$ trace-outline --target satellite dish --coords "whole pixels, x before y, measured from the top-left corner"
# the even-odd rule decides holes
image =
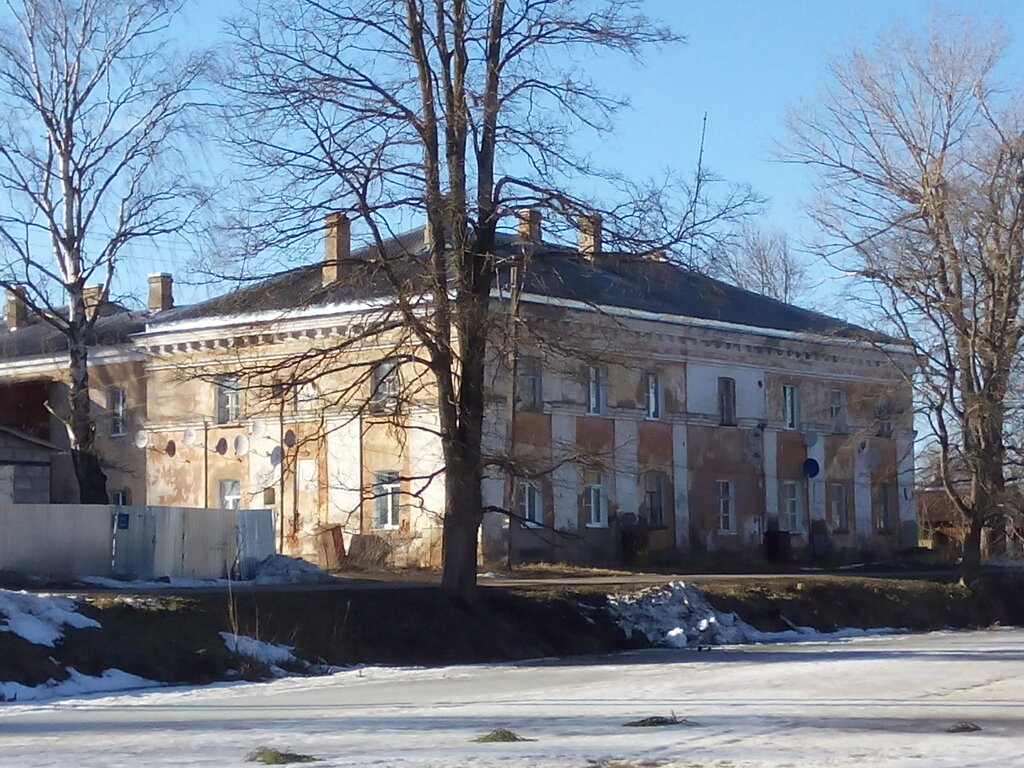
[[[134,443],[137,448],[144,449],[149,445],[150,439],[149,434],[144,430],[140,430],[136,432],[134,439]]]
[[[238,435],[234,438],[233,447],[235,455],[241,457],[246,455],[250,449],[249,439],[244,435]]]
[[[270,460],[272,466],[277,466],[281,464],[283,457],[283,452],[281,446],[275,445],[270,454]]]
[[[176,453],[176,445],[174,439],[167,441],[166,445],[165,450],[166,455],[173,458]]]
[[[190,427],[184,430],[182,440],[183,444],[187,446],[192,446],[196,444],[198,439],[197,431],[194,428]]]
[[[296,444],[297,440],[296,434],[292,430],[288,430],[284,436],[284,445],[290,448]]]
[[[217,443],[215,447],[216,452],[221,455],[225,455],[227,451],[228,447],[227,440],[224,438],[220,438]]]
[[[806,447],[813,447],[817,443],[818,439],[818,435],[814,430],[809,430],[804,433],[803,438],[804,443]]]
[[[805,475],[809,478],[814,478],[820,473],[820,466],[817,460],[812,458],[808,458],[803,463],[803,470]]]
[[[253,421],[250,427],[250,431],[253,437],[260,438],[266,434],[266,424],[260,420]]]

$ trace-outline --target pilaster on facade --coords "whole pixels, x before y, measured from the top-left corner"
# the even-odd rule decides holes
[[[684,553],[689,551],[690,543],[690,524],[689,495],[690,481],[688,461],[688,441],[686,424],[682,422],[672,423],[672,480],[674,492],[674,517],[675,545],[677,552]]]

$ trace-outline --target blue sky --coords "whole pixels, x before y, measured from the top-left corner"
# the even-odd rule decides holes
[[[773,161],[773,144],[785,140],[784,119],[786,110],[812,98],[817,88],[826,83],[826,62],[860,44],[870,43],[877,34],[898,21],[912,29],[924,29],[936,4],[926,0],[646,0],[646,13],[665,21],[687,37],[687,44],[650,54],[642,67],[623,64],[621,59],[594,62],[594,76],[612,92],[629,95],[633,108],[619,116],[616,133],[589,148],[598,164],[615,167],[637,177],[656,175],[665,168],[690,171],[696,162],[703,116],[707,112],[706,166],[728,181],[748,183],[770,202],[762,220],[790,234],[795,241],[814,237],[813,229],[802,213],[811,178],[805,169]],[[1011,40],[1006,72],[1018,78],[1024,73],[1024,46],[1012,36],[1024,29],[1024,14],[1019,0],[976,0],[945,6],[980,17],[1002,19]],[[229,14],[236,3],[230,0],[191,5],[184,19],[190,41],[215,39],[216,18]],[[129,279],[141,294],[146,272],[158,270],[182,273],[190,257],[183,249],[146,248],[146,264],[131,265]]]

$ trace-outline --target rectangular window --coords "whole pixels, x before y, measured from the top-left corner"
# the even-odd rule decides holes
[[[111,492],[110,499],[111,504],[118,506],[129,506],[129,490],[125,488],[123,489],[118,489]]]
[[[380,471],[374,473],[374,485],[373,489],[374,501],[374,508],[373,527],[377,529],[398,529],[400,522],[400,497],[401,491],[398,472],[392,471]]]
[[[241,397],[240,384],[238,378],[234,376],[223,376],[218,378],[215,385],[216,407],[216,422],[220,424],[238,422],[241,415]]]
[[[517,498],[518,514],[523,527],[535,527],[543,523],[543,500],[540,490],[533,483],[523,482],[517,486]]]
[[[648,524],[653,527],[661,527],[665,525],[665,484],[663,474],[656,472],[650,472],[645,477],[645,496],[648,518]]]
[[[660,382],[656,373],[646,373],[646,414],[648,419],[659,419],[661,415],[661,399]]]
[[[224,509],[236,510],[240,508],[241,492],[240,481],[233,479],[225,479],[220,481],[219,486],[219,508]]]
[[[833,531],[839,533],[845,533],[849,531],[847,486],[842,482],[834,482],[829,484],[829,515]]]
[[[846,432],[846,399],[845,392],[840,389],[830,389],[829,408],[829,418],[835,431],[842,432]]]
[[[118,437],[126,435],[126,389],[119,387],[110,387],[107,391],[107,406],[111,417],[110,432],[110,437]]]
[[[891,533],[892,527],[891,488],[890,483],[886,482],[878,483],[876,494],[876,524],[878,533]]]
[[[876,402],[876,423],[877,427],[876,432],[877,436],[885,438],[891,437],[893,432],[892,419],[893,408],[889,397],[880,397]]]
[[[377,362],[373,369],[371,377],[371,409],[378,412],[395,410],[398,406],[400,389],[399,368],[398,362],[394,360],[384,360]]]
[[[719,524],[719,531],[724,532],[731,533],[736,531],[735,498],[733,486],[732,482],[727,480],[718,480],[717,485]]]
[[[591,415],[598,415],[602,413],[603,409],[604,374],[601,366],[590,365],[588,369],[587,413]]]
[[[782,484],[782,498],[783,506],[781,511],[780,528],[790,532],[798,532],[800,528],[799,484],[793,481],[784,481]]]
[[[540,358],[530,356],[524,356],[519,358],[517,365],[517,382],[516,386],[517,403],[519,408],[529,411],[539,411],[542,407],[542,367]]]
[[[319,393],[316,383],[312,381],[307,381],[296,384],[294,388],[294,406],[296,410],[313,410],[317,408],[319,397]]]
[[[607,527],[607,517],[606,496],[603,484],[603,476],[599,473],[594,476],[593,481],[584,488],[585,523],[587,527]]]
[[[727,377],[720,377],[718,380],[718,401],[720,424],[725,425],[732,426],[736,425],[736,392],[735,379]]]
[[[783,423],[785,428],[790,430],[797,429],[799,421],[798,410],[798,391],[796,387],[792,385],[785,385],[782,387],[783,403]]]

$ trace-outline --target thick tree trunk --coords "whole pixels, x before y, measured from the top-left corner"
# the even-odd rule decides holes
[[[106,485],[106,477],[95,449],[95,425],[91,412],[91,401],[89,388],[88,349],[83,340],[72,337],[69,341],[70,409],[68,428],[73,465],[79,488],[79,501],[84,504],[107,504],[109,500]]]
[[[478,534],[482,516],[481,470],[479,460],[450,455],[447,459],[445,513],[443,527],[443,557],[442,590],[453,599],[464,604],[473,603],[476,594],[477,572]]]
[[[975,510],[970,519],[967,533],[964,540],[963,553],[959,575],[961,583],[968,585],[972,584],[979,578],[981,559],[981,536],[983,528],[983,517],[979,510]]]

